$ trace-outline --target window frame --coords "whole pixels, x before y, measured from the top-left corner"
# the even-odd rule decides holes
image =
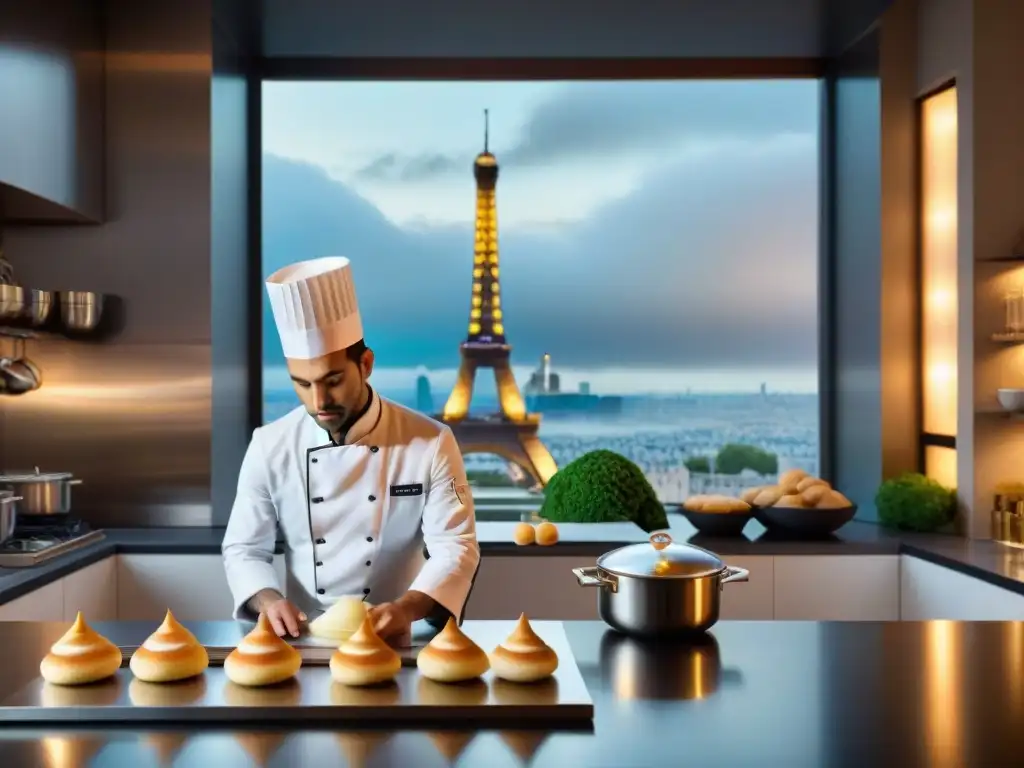
[[[249,387],[248,420],[250,433],[263,424],[263,349],[262,134],[262,85],[268,81],[424,81],[691,80],[743,80],[800,79],[817,80],[821,86],[818,130],[819,154],[817,283],[818,287],[818,336],[817,355],[819,415],[818,475],[831,481],[834,470],[833,383],[834,359],[832,317],[829,216],[832,148],[829,143],[832,108],[826,58],[438,58],[390,58],[265,57],[258,60],[249,75],[247,122],[249,194],[248,204],[250,263],[248,292],[249,312]]]

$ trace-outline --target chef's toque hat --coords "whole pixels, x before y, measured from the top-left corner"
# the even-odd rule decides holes
[[[265,281],[271,306],[280,337],[285,358],[312,359],[342,350],[363,339],[363,331],[352,276],[350,261],[344,257],[327,257],[295,263],[276,272]]]

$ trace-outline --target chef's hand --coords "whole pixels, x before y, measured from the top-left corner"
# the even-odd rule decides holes
[[[287,634],[297,638],[302,630],[302,626],[307,620],[306,615],[287,599],[280,597],[280,598],[264,602],[261,607],[262,612],[266,614],[268,619],[276,634],[281,638]]]
[[[376,633],[384,640],[397,640],[411,635],[411,626],[413,622],[413,617],[410,610],[398,602],[392,602],[376,605],[369,609],[368,614]]]

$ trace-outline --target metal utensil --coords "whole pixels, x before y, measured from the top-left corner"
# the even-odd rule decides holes
[[[34,473],[14,473],[0,476],[0,488],[5,488],[20,497],[17,506],[17,515],[24,516],[65,515],[71,511],[71,487],[82,483],[82,480],[74,479],[72,473],[42,473],[37,466]]]
[[[0,491],[0,544],[2,544],[11,538],[16,527],[17,517],[16,502],[21,501],[21,497],[15,496],[10,491]]]
[[[641,637],[670,637],[704,632],[718,621],[720,613],[720,594],[726,583],[749,581],[749,570],[725,565],[713,552],[689,544],[673,543],[668,533],[659,532],[651,535],[649,543],[629,545],[601,555],[595,567],[572,569],[580,587],[597,587],[599,615],[608,625],[624,633]]]
[[[61,323],[66,330],[75,331],[94,331],[99,324],[102,314],[104,302],[104,295],[100,293],[81,291],[61,291],[59,295],[60,317]]]

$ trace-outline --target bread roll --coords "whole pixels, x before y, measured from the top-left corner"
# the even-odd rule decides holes
[[[782,495],[788,495],[796,493],[799,482],[809,474],[803,470],[797,469],[793,469],[785,472],[780,475],[778,481],[778,486],[782,492]]]
[[[830,492],[830,488],[826,485],[817,484],[808,486],[799,494],[804,501],[805,505],[813,507],[817,505],[823,497]]]
[[[224,670],[226,677],[237,685],[254,687],[272,685],[288,680],[296,674],[301,666],[302,661],[300,652],[276,635],[265,614],[260,613],[256,626],[225,659]]]
[[[558,660],[556,653],[532,629],[525,614],[522,614],[514,630],[490,655],[490,663],[496,677],[512,682],[521,683],[535,682],[549,677],[557,670]]]
[[[808,476],[800,480],[797,484],[796,490],[801,493],[811,487],[818,485],[824,486],[826,489],[831,487],[828,482],[820,478]]]
[[[741,493],[739,499],[748,504],[752,504],[759,493],[769,486],[758,486],[746,489]]]
[[[310,623],[308,629],[310,635],[314,637],[339,642],[346,640],[357,630],[367,615],[368,606],[361,598],[352,596],[343,596],[323,614]]]
[[[853,505],[849,499],[839,492],[834,490],[830,490],[814,505],[819,509],[847,509]]]
[[[781,508],[803,508],[807,506],[804,501],[802,496],[798,494],[783,495],[774,506]]]
[[[549,546],[557,543],[559,537],[557,528],[553,523],[547,522],[543,522],[536,526],[536,543],[541,546]]]
[[[56,685],[80,685],[94,683],[115,675],[123,660],[121,650],[86,624],[82,613],[78,612],[75,622],[52,647],[40,664],[40,674],[45,682]]]
[[[753,501],[753,506],[764,508],[770,507],[775,505],[783,495],[780,488],[776,486],[767,486],[760,491],[755,497]]]
[[[702,511],[703,506],[709,497],[705,495],[696,495],[688,498],[683,505],[685,510],[697,512]]]
[[[481,648],[462,632],[454,618],[450,617],[442,631],[431,640],[417,655],[417,666],[421,674],[427,679],[441,683],[455,683],[468,681],[481,676],[487,672],[490,666],[487,655]]]
[[[344,685],[357,686],[373,685],[393,680],[401,668],[401,659],[397,652],[375,633],[370,617],[366,617],[357,631],[332,654],[330,661],[330,668],[333,680]]]
[[[741,513],[748,512],[750,508],[749,504],[739,499],[722,496],[714,496],[705,501],[700,512],[710,514],[722,514]]]
[[[521,546],[527,546],[535,543],[536,538],[534,526],[525,522],[520,522],[515,527],[513,533],[513,539],[515,544]]]
[[[194,635],[176,620],[169,609],[161,626],[146,639],[142,646],[132,655],[129,666],[135,677],[145,682],[160,683],[182,680],[200,675],[207,669],[209,662],[207,651],[197,640]]]

